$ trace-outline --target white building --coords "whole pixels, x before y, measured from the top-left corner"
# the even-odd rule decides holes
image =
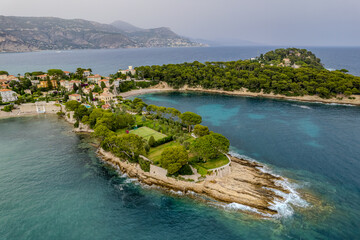
[[[12,102],[17,100],[18,98],[17,99],[17,95],[14,91],[7,89],[2,89],[1,88],[0,93],[2,100],[2,102]]]
[[[133,68],[133,66],[129,66],[127,70],[121,70],[117,71],[123,74],[126,74],[131,73],[133,76],[136,72]]]
[[[86,69],[83,73],[83,77],[87,77],[91,75],[91,72],[87,70]]]

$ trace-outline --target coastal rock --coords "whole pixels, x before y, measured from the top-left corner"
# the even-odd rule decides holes
[[[169,177],[162,176],[143,171],[137,164],[127,162],[100,148],[98,152],[99,157],[104,161],[108,163],[119,167],[122,172],[127,174],[129,177],[134,178],[145,184],[159,186],[163,188],[182,192],[186,193],[190,191],[208,196],[216,200],[226,203],[235,203],[251,207],[255,209],[260,213],[269,216],[277,214],[277,211],[271,208],[275,200],[283,200],[283,197],[275,193],[272,189],[275,189],[285,194],[290,192],[276,182],[284,179],[264,172],[259,169],[261,165],[242,159],[231,157],[231,173],[224,177],[195,182],[184,181]]]

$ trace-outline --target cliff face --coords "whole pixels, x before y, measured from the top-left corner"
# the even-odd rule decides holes
[[[126,48],[149,47],[165,47],[188,46],[197,46],[199,45],[177,35],[169,30],[173,34],[159,34],[157,30],[140,30],[141,33],[134,32],[130,33],[111,25],[78,19],[72,20],[67,20],[58,18],[44,17],[12,17],[0,16],[0,52],[17,52],[43,50],[89,49],[106,48]],[[170,38],[165,36],[171,35]]]

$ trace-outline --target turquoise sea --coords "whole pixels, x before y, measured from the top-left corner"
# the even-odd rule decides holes
[[[269,220],[260,218],[228,208],[224,209],[196,199],[144,187],[102,163],[96,156],[86,137],[72,133],[71,126],[54,116],[42,116],[6,119],[0,120],[0,239],[168,239],[355,239],[360,239],[360,158],[360,107],[304,103],[298,102],[197,93],[160,93],[139,96],[149,103],[178,108],[182,111],[193,111],[203,116],[204,124],[228,137],[232,145],[232,151],[267,165],[269,171],[295,180],[290,184],[309,205],[304,208],[294,207],[291,200],[279,206],[284,213],[281,217]]]

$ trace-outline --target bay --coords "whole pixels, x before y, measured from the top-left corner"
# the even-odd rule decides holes
[[[266,164],[270,171],[294,179],[294,187],[302,194],[310,193],[318,200],[306,209],[293,208],[291,215],[272,220],[255,218],[245,213],[215,207],[210,204],[179,195],[170,194],[154,189],[145,188],[101,162],[95,155],[95,150],[88,142],[88,138],[71,132],[71,126],[54,116],[25,117],[0,120],[0,239],[201,239],[357,239],[359,235],[360,209],[360,184],[357,176],[360,169],[359,153],[360,149],[359,107],[338,106],[198,93],[162,93],[139,96],[146,102],[176,108],[182,111],[193,111],[203,115],[204,123],[212,130],[223,134],[230,139],[233,151]]]

